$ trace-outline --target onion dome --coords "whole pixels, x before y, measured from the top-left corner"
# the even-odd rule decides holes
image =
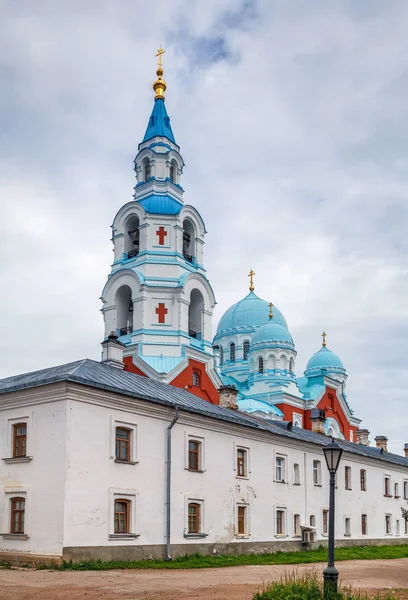
[[[285,345],[289,344],[293,346],[293,340],[287,328],[283,327],[279,323],[275,322],[275,314],[268,322],[263,325],[257,330],[252,339],[252,346],[259,344],[270,344],[275,345],[282,341]]]
[[[337,373],[343,375],[347,374],[341,359],[324,345],[323,344],[322,348],[311,357],[307,364],[305,372],[305,376],[308,377],[315,375],[321,375],[323,370],[326,373]]]
[[[268,321],[268,302],[260,298],[251,290],[247,296],[229,308],[220,319],[217,329],[216,338],[228,333],[232,330],[240,330],[247,331],[250,327],[253,331]],[[286,321],[281,312],[274,306],[274,322],[283,328],[288,329]]]

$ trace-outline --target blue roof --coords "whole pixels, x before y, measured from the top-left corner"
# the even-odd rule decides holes
[[[144,209],[147,213],[158,214],[165,214],[170,215],[179,214],[182,208],[183,208],[183,204],[175,199],[169,195],[151,194],[137,201],[142,205]]]
[[[256,429],[270,432],[275,435],[301,440],[313,444],[319,448],[331,442],[330,438],[324,435],[299,428],[295,428],[291,431],[282,427],[280,422],[266,421],[259,418],[254,418],[247,414],[212,404],[182,389],[88,359],[84,359],[75,362],[38,371],[15,376],[0,380],[0,394],[9,393],[24,389],[60,382],[67,381],[123,395],[174,408],[178,407],[182,410]],[[379,449],[363,446],[343,440],[338,440],[339,445],[348,452],[389,462],[408,468],[408,459]]]
[[[239,399],[238,397],[237,402],[239,410],[250,414],[256,412],[262,412],[267,414],[271,414],[275,416],[284,417],[282,411],[275,406],[264,401],[251,398]]]
[[[164,137],[168,138],[171,142],[176,143],[174,137],[171,127],[169,118],[166,109],[164,99],[158,97],[155,102],[142,143],[143,143],[156,136]]]
[[[264,299],[259,298],[252,290],[247,296],[229,308],[220,319],[217,329],[216,338],[225,331],[238,328],[246,328],[250,327],[255,328],[264,324],[268,321],[269,309],[269,304]],[[274,322],[287,329],[287,324],[281,312],[274,306]]]
[[[306,377],[307,376],[321,373],[321,369],[324,369],[328,372],[336,372],[345,373],[345,369],[343,364],[340,358],[326,347],[327,346],[322,346],[319,351],[314,354],[310,359],[307,364],[305,372]]]
[[[176,367],[184,360],[183,357],[173,357],[161,355],[159,356],[150,356],[140,355],[139,357],[150,366],[158,373],[168,373]]]
[[[263,325],[257,330],[252,339],[251,345],[259,343],[266,343],[270,342],[274,343],[279,342],[284,342],[289,343],[293,345],[293,341],[291,336],[288,330],[274,321],[274,318],[270,318],[268,322]]]

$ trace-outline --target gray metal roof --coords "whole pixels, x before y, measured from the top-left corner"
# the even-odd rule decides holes
[[[276,422],[276,424],[239,412],[212,404],[182,389],[88,359],[84,359],[72,363],[15,376],[0,380],[0,394],[13,392],[24,389],[65,381],[69,381],[171,407],[179,406],[182,410],[249,427],[264,431],[268,431],[276,435],[299,440],[317,445],[321,448],[332,440],[329,437],[296,427],[292,429],[288,428],[286,423]],[[358,455],[392,463],[404,467],[408,467],[408,458],[386,452],[381,452],[378,448],[364,446],[342,440],[336,440],[344,450]]]

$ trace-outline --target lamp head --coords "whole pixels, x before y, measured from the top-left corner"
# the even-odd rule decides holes
[[[327,466],[330,473],[336,473],[340,462],[343,451],[341,447],[335,442],[332,437],[332,442],[324,446],[323,449],[324,454]]]

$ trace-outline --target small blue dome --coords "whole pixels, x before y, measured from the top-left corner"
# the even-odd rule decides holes
[[[279,324],[275,322],[275,315],[273,318],[269,319],[269,321],[260,327],[254,335],[252,339],[252,345],[259,343],[269,343],[284,342],[289,343],[293,345],[293,341],[291,336],[288,330]]]
[[[322,346],[322,348],[311,357],[307,364],[305,374],[306,376],[316,374],[318,374],[321,369],[324,369],[329,372],[338,372],[345,373],[345,369],[343,364],[340,358],[336,354],[329,350],[326,346]]]
[[[225,331],[240,328],[247,328],[249,327],[256,328],[266,323],[268,319],[269,309],[269,304],[264,300],[258,297],[252,290],[247,296],[229,308],[220,319],[217,329],[216,338]],[[273,309],[275,322],[287,330],[287,324],[281,312],[275,306]]]
[[[262,412],[266,414],[271,415],[277,416],[282,418],[284,416],[281,410],[272,404],[261,400],[257,400],[252,398],[244,398],[242,399],[237,399],[237,403],[239,410],[250,414],[256,412]]]

